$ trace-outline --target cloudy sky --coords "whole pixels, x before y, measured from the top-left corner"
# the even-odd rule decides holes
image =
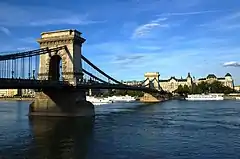
[[[135,79],[142,80],[145,72],[152,71],[158,71],[162,78],[169,78],[170,76],[185,77],[189,71],[197,78],[206,76],[210,73],[214,73],[218,76],[223,76],[228,72],[232,74],[237,84],[240,84],[240,47],[239,43],[240,35],[240,0],[100,0],[67,0],[69,1],[59,0],[52,1],[46,0],[27,0],[23,1],[15,0],[1,0],[0,5],[0,52],[30,49],[34,49],[39,47],[35,40],[40,37],[41,32],[46,31],[71,28],[79,30],[87,40],[83,46],[83,54],[99,67],[109,74],[118,79],[129,80]]]

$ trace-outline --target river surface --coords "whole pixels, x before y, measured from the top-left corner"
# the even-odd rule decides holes
[[[214,158],[221,159],[236,159],[240,158],[240,101],[210,101],[201,102],[179,101],[175,100],[153,105],[145,105],[137,103],[130,103],[105,105],[96,107],[96,115],[95,120],[91,119],[41,118],[37,118],[29,119],[27,115],[29,102],[17,102],[13,101],[9,102],[3,101],[0,102],[0,159],[21,159],[25,158],[34,159],[53,159],[57,158],[68,159],[74,158],[79,159],[83,158],[92,159],[122,159],[126,158],[133,159],[187,159],[191,158],[202,159],[210,159]]]

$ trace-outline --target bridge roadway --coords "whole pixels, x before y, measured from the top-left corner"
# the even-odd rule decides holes
[[[126,90],[130,90],[143,91],[149,93],[159,93],[161,92],[155,89],[144,87],[134,86],[130,86],[122,84],[118,84],[100,83],[85,83],[79,84],[76,86],[71,85],[67,82],[61,81],[39,80],[31,79],[23,79],[5,78],[0,78],[0,89],[80,89],[84,90],[89,89],[113,89]]]

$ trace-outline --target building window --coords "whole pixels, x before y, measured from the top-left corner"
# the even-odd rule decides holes
[[[171,89],[175,88],[174,87],[174,83],[171,83],[170,86]]]

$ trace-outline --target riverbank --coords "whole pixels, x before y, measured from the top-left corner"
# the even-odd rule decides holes
[[[35,99],[33,98],[26,98],[16,97],[12,98],[10,97],[6,97],[4,98],[0,98],[0,101],[32,101]]]

